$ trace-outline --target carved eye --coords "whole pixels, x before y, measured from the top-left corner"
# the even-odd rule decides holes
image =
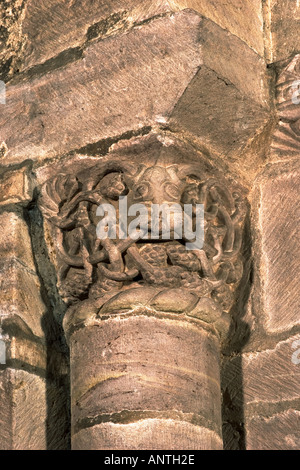
[[[143,199],[148,196],[149,191],[149,187],[147,183],[142,183],[137,186],[136,186],[134,190],[135,198],[136,199]]]
[[[180,197],[180,193],[179,189],[175,184],[171,183],[166,183],[164,188],[165,192],[170,198],[178,200]]]

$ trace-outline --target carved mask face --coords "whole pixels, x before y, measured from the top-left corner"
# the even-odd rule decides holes
[[[180,203],[182,190],[181,189],[181,182],[177,176],[176,171],[173,167],[166,168],[159,166],[153,166],[153,167],[146,169],[142,174],[133,188],[134,201],[152,204],[175,203]]]

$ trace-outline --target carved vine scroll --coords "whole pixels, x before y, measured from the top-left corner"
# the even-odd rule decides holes
[[[41,190],[40,206],[45,217],[52,227],[52,236],[55,241],[59,290],[64,300],[70,305],[85,299],[95,299],[112,297],[120,292],[130,288],[181,288],[196,295],[200,298],[209,298],[221,305],[223,310],[229,311],[234,300],[234,292],[242,276],[243,266],[240,254],[242,236],[241,232],[245,211],[243,202],[238,193],[232,194],[223,182],[210,178],[203,178],[202,173],[188,166],[182,167],[175,165],[135,165],[109,162],[77,175],[59,174],[45,183]],[[100,220],[96,213],[100,204],[108,203],[114,205],[117,214],[119,198],[127,196],[129,204],[142,203],[148,208],[153,204],[193,204],[203,204],[205,212],[204,231],[204,244],[201,250],[187,251],[185,238],[177,239],[171,234],[169,239],[150,240],[126,238],[122,239],[98,239],[96,232],[97,224]],[[191,223],[195,224],[194,212]],[[118,234],[121,227],[116,227]]]

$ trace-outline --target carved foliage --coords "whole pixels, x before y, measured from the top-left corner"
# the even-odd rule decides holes
[[[300,147],[300,56],[298,53],[294,58],[284,69],[279,76],[277,86],[277,109],[279,117],[279,126],[274,135],[272,147],[277,153],[284,154],[299,155]]]
[[[137,169],[132,166],[109,163],[76,176],[60,174],[44,184],[41,190],[40,206],[45,217],[50,223],[55,241],[58,272],[59,289],[65,301],[71,303],[88,298],[93,299],[106,295],[112,296],[122,290],[134,287],[182,288],[192,292],[200,297],[212,298],[220,303],[224,310],[229,310],[232,304],[234,291],[241,278],[243,269],[240,256],[241,240],[241,229],[244,216],[244,206],[238,194],[231,194],[224,184],[214,179],[205,179],[194,168],[162,165],[140,165]],[[96,226],[100,219],[96,214],[97,207],[104,203],[113,204],[118,215],[120,197],[127,195],[128,204],[142,203],[150,209],[152,204],[179,204],[182,208],[184,204],[203,204],[205,210],[204,245],[201,250],[187,251],[184,236],[177,240],[172,229],[169,239],[150,240],[126,238],[119,239],[120,227],[116,227],[117,237],[115,241],[109,238],[97,239]],[[193,211],[191,223],[195,228],[196,217]]]

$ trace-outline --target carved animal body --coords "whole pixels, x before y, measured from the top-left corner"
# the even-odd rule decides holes
[[[231,195],[224,184],[213,179],[202,181],[201,175],[187,167],[155,165],[149,166],[141,165],[136,172],[129,164],[126,168],[110,163],[109,167],[104,167],[94,172],[93,178],[69,175],[60,175],[45,183],[41,191],[40,207],[55,233],[58,242],[57,261],[59,268],[59,289],[65,301],[70,304],[85,298],[98,298],[109,293],[113,294],[129,287],[146,286],[181,287],[194,292],[201,297],[210,297],[220,302],[225,310],[229,310],[233,301],[233,292],[242,275],[242,262],[240,258],[241,236],[241,225],[244,214],[243,204],[237,194]],[[97,216],[96,211],[99,204],[110,203],[118,210],[117,204],[119,197],[127,195],[129,203],[141,202],[150,208],[152,204],[203,204],[205,209],[205,242],[202,250],[186,251],[185,240],[173,240],[147,241],[128,238],[124,240],[98,239],[96,235]]]

